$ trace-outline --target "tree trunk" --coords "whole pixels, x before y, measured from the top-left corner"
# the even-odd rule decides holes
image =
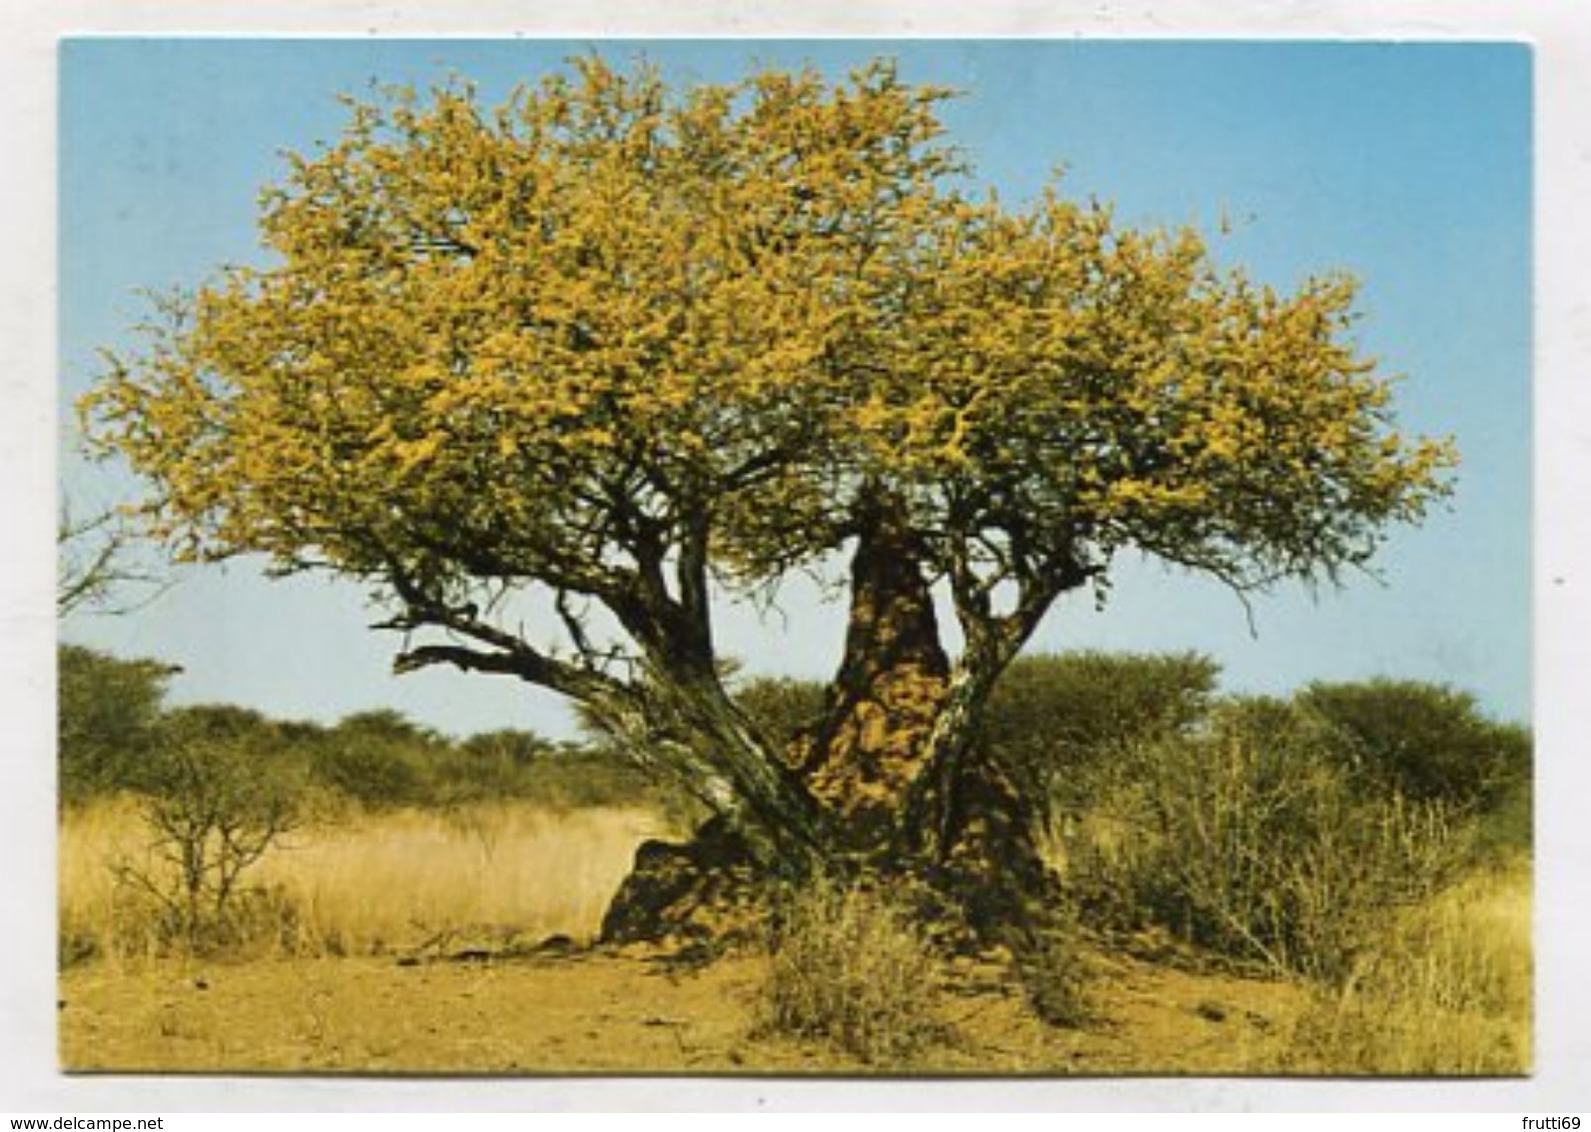
[[[922,553],[899,516],[881,506],[865,516],[852,566],[851,603],[843,660],[829,691],[821,721],[796,752],[802,775],[821,802],[836,816],[842,853],[874,856],[896,842],[904,802],[922,771],[930,734],[945,700],[951,667],[941,644],[932,597],[918,565]]]
[[[1027,930],[1043,903],[1054,898],[1054,881],[1036,849],[1031,808],[1006,775],[969,743],[993,674],[984,668],[953,670],[941,644],[932,595],[919,565],[923,556],[902,516],[883,504],[864,514],[851,569],[851,602],[844,654],[819,721],[786,756],[822,809],[829,844],[824,867],[852,873],[871,871],[900,879],[934,905],[924,913],[960,921],[933,925],[939,935],[976,945],[1004,941]],[[649,841],[638,853],[635,868],[609,909],[601,934],[608,941],[654,940],[668,936],[721,939],[749,925],[746,909],[757,901],[746,890],[766,874],[749,844],[722,819],[714,819],[684,846]]]

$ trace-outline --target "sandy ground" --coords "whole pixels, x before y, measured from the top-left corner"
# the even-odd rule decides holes
[[[1200,975],[1126,959],[1096,961],[1097,1020],[1079,1029],[1049,1027],[1036,1020],[996,966],[967,965],[950,975],[944,1010],[949,1038],[910,1065],[863,1065],[821,1044],[771,1038],[757,1031],[763,960],[754,956],[729,957],[697,970],[671,965],[659,954],[634,951],[403,965],[387,957],[207,964],[173,961],[126,969],[94,963],[63,973],[60,985],[60,1061],[68,1071],[420,1074],[504,1074],[629,1072],[781,1074],[879,1072],[1080,1074],[1161,1073],[1275,1073],[1304,996],[1296,987],[1274,982]]]

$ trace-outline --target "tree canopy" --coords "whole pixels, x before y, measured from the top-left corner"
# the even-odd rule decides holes
[[[815,73],[761,72],[737,83],[670,89],[657,72],[585,58],[489,109],[465,85],[352,102],[341,140],[292,159],[290,175],[261,198],[267,265],[233,268],[157,313],[142,351],[118,357],[85,406],[94,435],[155,485],[147,514],[182,556],[202,560],[258,552],[283,571],[325,568],[370,583],[404,636],[399,670],[439,663],[517,676],[571,695],[751,828],[782,827],[783,850],[821,838],[821,813],[724,692],[712,643],[714,587],[754,588],[886,538],[906,569],[949,592],[964,640],[930,744],[949,767],[993,681],[1061,593],[1103,581],[1116,554],[1135,548],[1250,591],[1287,578],[1328,581],[1372,558],[1390,524],[1416,520],[1446,491],[1451,445],[1397,432],[1390,383],[1353,343],[1355,284],[1343,275],[1308,280],[1288,295],[1218,265],[1195,231],[1123,229],[1104,204],[1069,200],[1057,186],[1019,206],[973,189],[972,171],[944,136],[937,109],[949,92],[909,85],[884,61],[834,83]],[[540,594],[558,633],[523,631],[523,595]]]
[[[140,765],[156,747],[166,685],[176,669],[152,660],[124,660],[76,645],[61,645],[57,657],[57,723],[59,792],[62,803],[77,802],[98,793],[130,788],[138,779]]]

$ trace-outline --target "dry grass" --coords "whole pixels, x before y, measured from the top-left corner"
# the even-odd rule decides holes
[[[150,918],[149,901],[114,875],[118,861],[143,861],[148,838],[135,803],[122,799],[68,812],[61,829],[61,905],[65,1062],[76,1067],[244,1068],[493,1068],[585,1066],[871,1068],[927,1067],[1048,1072],[1255,1072],[1399,1074],[1519,1074],[1531,1067],[1531,878],[1527,863],[1477,875],[1392,919],[1372,949],[1359,955],[1345,991],[1326,993],[1301,978],[1259,982],[1185,973],[1101,954],[1090,990],[1104,1025],[1072,1030],[1040,1026],[1006,974],[979,971],[947,984],[886,899],[832,887],[790,910],[776,954],[730,967],[732,987],[655,979],[647,966],[621,956],[553,966],[399,965],[355,957],[530,942],[555,932],[589,939],[641,838],[670,832],[647,811],[614,808],[563,813],[503,806],[365,816],[300,831],[253,870],[255,935],[196,984],[193,964]],[[515,1019],[537,1011],[499,1008],[506,979],[521,1002],[543,1004],[555,997],[590,1024],[547,1035],[540,1047]],[[434,1000],[429,979],[457,983],[457,1001]]]
[[[1292,1049],[1299,1071],[1407,1075],[1517,1075],[1531,1070],[1533,988],[1530,871],[1523,862],[1480,874],[1399,917],[1380,948],[1361,957],[1354,978],[1341,994],[1321,998],[1298,1022]]]
[[[763,994],[763,1025],[765,1033],[820,1040],[866,1064],[909,1064],[947,1036],[942,1020],[938,968],[908,912],[880,892],[820,878],[792,896],[781,910]]]
[[[509,806],[478,805],[445,813],[402,811],[309,828],[291,835],[245,876],[254,952],[300,955],[376,954],[431,944],[526,941],[561,932],[581,941],[594,935],[607,902],[629,867],[638,841],[666,832],[659,818],[645,810],[608,808],[560,812]],[[135,800],[118,799],[67,812],[60,833],[60,917],[64,963],[94,955],[123,959],[153,956],[168,948],[146,895],[117,877],[118,865],[155,870]]]

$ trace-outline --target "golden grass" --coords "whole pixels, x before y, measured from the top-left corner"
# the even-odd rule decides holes
[[[244,878],[258,893],[249,907],[252,929],[229,959],[286,960],[514,946],[558,933],[589,940],[642,838],[671,833],[661,819],[640,808],[557,812],[520,806],[478,806],[446,813],[402,811],[324,823],[293,834]],[[1053,1060],[1059,1033],[1069,1042],[1111,1045],[1088,1064],[1105,1071],[1165,1071],[1183,1065],[1188,1026],[1205,1027],[1247,1072],[1491,1075],[1529,1072],[1532,1022],[1531,879],[1528,863],[1485,872],[1390,920],[1382,942],[1359,958],[1345,991],[1327,993],[1302,980],[1284,984],[1201,984],[1196,999],[1273,990],[1278,997],[1252,1060],[1240,1054],[1242,1009],[1223,1010],[1224,1022],[1206,1022],[1186,1002],[1142,1002],[1142,986],[1127,994],[1106,979],[1098,986],[1100,1015],[1117,1020],[1117,1031],[1044,1031],[1025,1067],[1074,1065]],[[168,1010],[170,995],[145,1002],[173,956],[186,968],[181,942],[162,934],[151,900],[115,873],[118,862],[149,869],[148,838],[135,801],[123,798],[67,812],[60,833],[60,917],[63,961],[76,996],[88,985],[129,998],[111,1013]],[[282,974],[313,968],[329,979],[330,965],[275,962],[262,965]],[[877,941],[856,939],[849,946],[856,961],[879,949]],[[893,987],[874,970],[860,981],[871,992]],[[891,1061],[901,1050],[867,1047],[860,1057]],[[834,966],[819,965],[821,989],[838,980]],[[625,1001],[634,988],[601,990],[605,1001]],[[426,1065],[435,1051],[416,1049],[409,1064]],[[70,1064],[102,1064],[97,1055],[67,1058]],[[1153,1005],[1153,1025],[1133,1021]],[[931,982],[918,970],[913,991]]]
[[[942,1021],[938,966],[905,907],[885,894],[820,878],[786,901],[763,990],[763,1025],[767,1033],[821,1040],[867,1064],[908,1064],[947,1035]]]
[[[597,931],[605,906],[630,866],[638,842],[667,832],[661,819],[642,809],[607,808],[557,812],[512,806],[480,805],[447,812],[397,811],[308,828],[290,834],[245,875],[255,942],[285,954],[372,954],[430,945],[529,942],[555,933],[586,941]],[[134,799],[117,799],[67,812],[60,831],[59,895],[63,961],[95,955],[126,959],[158,954],[163,945],[150,898],[116,872],[126,864],[148,875],[159,874]]]
[[[1507,867],[1479,874],[1399,918],[1390,928],[1384,946],[1361,958],[1355,977],[1340,995],[1322,998],[1298,1021],[1293,1050],[1299,1071],[1408,1075],[1511,1075],[1529,1073],[1532,1056],[1533,981],[1531,876],[1528,865],[1518,861]]]

